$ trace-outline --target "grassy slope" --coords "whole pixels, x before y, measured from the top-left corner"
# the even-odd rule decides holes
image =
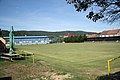
[[[119,51],[120,45],[120,43],[110,42],[104,43],[106,42],[101,42],[99,43],[81,43],[63,44],[56,44],[38,45],[20,46],[16,46],[17,48],[35,53],[36,57],[35,55],[36,60],[40,60],[40,59],[45,61],[49,63],[56,68],[65,71],[70,72],[74,74],[85,76],[88,77],[85,79],[88,79],[90,77],[92,80],[92,77],[96,76],[107,73],[107,60],[118,56],[120,55],[120,49]],[[118,64],[120,60],[120,59],[115,61],[114,60],[112,67],[113,71],[118,70],[120,70],[120,64]]]

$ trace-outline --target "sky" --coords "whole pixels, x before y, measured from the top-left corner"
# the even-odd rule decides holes
[[[116,29],[120,29],[120,25],[110,25],[104,22],[98,21],[99,22],[94,22],[86,18],[86,16],[87,12],[81,12],[81,13],[76,11],[73,5],[67,4],[66,0],[0,0],[0,28],[3,30],[10,30],[11,26],[13,26],[15,31],[19,30],[23,30],[32,31],[30,30],[39,31],[52,31],[50,32],[59,31],[84,31],[95,32],[99,32],[105,30]]]

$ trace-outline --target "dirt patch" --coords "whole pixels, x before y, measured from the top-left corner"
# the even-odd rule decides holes
[[[12,78],[12,80],[64,80],[66,78],[72,78],[73,76],[67,73],[65,74],[61,73],[63,74],[59,74],[58,71],[54,70],[53,68],[48,65],[46,65],[46,64],[43,60],[41,63],[39,62],[33,65],[29,63],[14,63],[14,62],[10,64],[6,65],[0,66],[0,69],[2,73],[0,73],[1,76],[11,76]]]
[[[70,74],[61,75],[53,74],[52,76],[51,74],[51,79],[56,80],[64,80],[66,78],[70,78],[74,77]]]
[[[49,76],[50,79],[53,80],[64,80],[66,78],[72,78],[73,76],[72,75],[67,73],[65,74],[60,73],[59,75],[59,73],[51,72],[45,72],[46,77],[47,76]]]

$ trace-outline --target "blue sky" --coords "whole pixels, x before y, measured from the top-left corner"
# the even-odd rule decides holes
[[[93,22],[85,17],[87,12],[81,12],[83,13],[76,12],[73,6],[66,3],[66,0],[0,0],[0,27],[1,29],[10,30],[10,27],[13,26],[15,30],[34,30],[51,31],[64,31],[68,30],[77,31],[81,30],[84,31],[99,32],[105,30],[113,29],[117,29],[120,28],[120,26],[118,25],[110,25],[104,22]]]

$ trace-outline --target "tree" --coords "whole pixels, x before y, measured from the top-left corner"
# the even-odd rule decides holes
[[[66,0],[68,4],[73,4],[77,12],[78,11],[79,12],[84,11],[88,11],[88,14],[86,16],[87,18],[93,20],[95,22],[100,19],[104,20],[102,21],[108,21],[106,22],[112,23],[116,22],[120,23],[120,0]]]
[[[2,30],[0,28],[0,38],[2,35]]]
[[[86,41],[85,40],[84,36],[80,35],[81,36],[73,36],[64,38],[64,42],[69,43],[78,43]]]

